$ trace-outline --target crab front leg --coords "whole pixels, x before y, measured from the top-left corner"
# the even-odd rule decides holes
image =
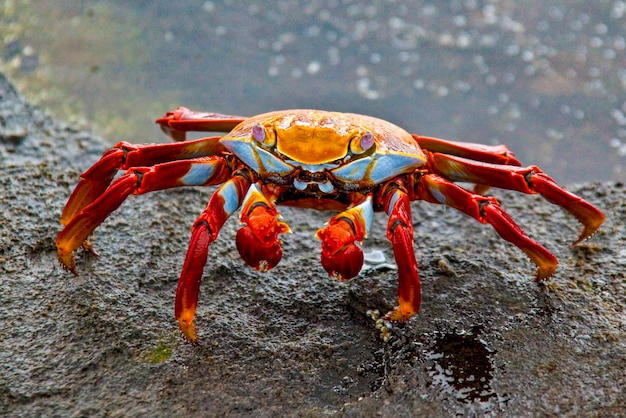
[[[61,224],[66,225],[82,210],[102,195],[109,186],[118,170],[127,170],[133,167],[145,167],[176,160],[186,160],[206,156],[219,155],[226,150],[219,142],[220,137],[211,137],[183,143],[134,145],[127,142],[119,142],[112,148],[104,153],[102,158],[81,175],[81,180],[75,188],[62,213]]]
[[[81,210],[69,220],[59,235],[56,241],[58,259],[64,267],[76,275],[74,255],[74,251],[85,244],[87,239],[94,229],[99,225],[114,211],[118,208],[130,194],[142,194],[158,190],[191,185],[208,185],[221,183],[230,178],[231,173],[227,161],[221,157],[207,157],[202,159],[177,161],[155,165],[154,167],[137,167],[129,170],[102,192],[100,196]]]
[[[238,231],[236,238],[237,248],[242,258],[247,264],[260,271],[267,271],[277,265],[283,255],[278,235],[292,232],[287,224],[278,220],[280,216],[274,207],[264,195],[257,185],[253,184],[249,189],[243,202],[240,221],[246,225]]]
[[[406,321],[419,311],[421,300],[421,286],[418,273],[418,266],[414,251],[413,230],[409,195],[405,191],[393,183],[387,186],[387,191],[384,195],[384,207],[389,217],[387,232],[387,238],[391,243],[398,270],[398,306],[393,310],[387,313],[382,319],[392,321]]]
[[[363,241],[371,227],[373,216],[372,196],[368,196],[361,203],[334,216],[325,227],[317,231],[316,237],[322,241],[321,261],[322,265],[331,277],[343,280],[348,280],[359,274],[364,260],[363,251],[354,243]]]
[[[175,316],[179,323],[179,327],[187,339],[193,343],[197,343],[197,336],[193,322],[196,310],[202,274],[207,261],[209,245],[215,241],[224,223],[241,205],[244,197],[251,183],[248,175],[242,174],[237,174],[221,186],[212,196],[206,208],[193,224],[190,242],[180,278],[178,282],[175,304]]]

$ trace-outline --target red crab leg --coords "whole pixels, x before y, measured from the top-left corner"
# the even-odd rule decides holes
[[[137,167],[129,170],[117,180],[96,199],[84,208],[69,221],[59,235],[56,241],[58,257],[63,266],[76,275],[74,256],[74,251],[84,243],[93,230],[105,220],[112,212],[116,210],[130,194],[142,194],[153,191],[189,185],[209,185],[221,183],[227,180],[231,175],[227,162],[222,157],[206,157],[201,159],[176,161],[156,165],[152,167]]]
[[[133,167],[148,166],[175,160],[183,160],[212,155],[219,155],[226,150],[219,142],[220,137],[211,137],[183,143],[135,145],[125,142],[119,142],[111,149],[105,152],[99,161],[81,175],[81,180],[74,190],[62,213],[61,223],[65,225],[71,221],[80,211],[102,195],[109,185],[118,170],[126,170]]]
[[[476,161],[497,164],[516,166],[521,166],[521,162],[516,159],[513,153],[504,145],[489,146],[489,145],[451,141],[436,138],[413,135],[414,139],[416,139],[421,148],[431,153],[440,153],[467,158]],[[486,193],[490,188],[488,185],[476,183],[473,190],[475,193],[482,194]]]
[[[422,176],[417,186],[413,199],[420,199],[434,203],[445,204],[461,211],[481,222],[491,224],[501,237],[515,245],[523,251],[538,267],[536,274],[535,281],[543,281],[552,276],[557,266],[557,259],[543,246],[527,236],[524,232],[499,205],[498,201],[492,197],[488,197],[472,193],[457,185],[437,175],[430,174]]]
[[[418,273],[418,266],[414,252],[413,229],[409,196],[403,190],[395,188],[384,195],[384,207],[389,216],[387,231],[387,237],[391,243],[398,268],[398,306],[383,317],[384,320],[395,321],[406,321],[419,311],[421,300],[421,286]]]
[[[178,107],[175,111],[167,111],[166,115],[156,120],[161,127],[162,131],[176,141],[184,141],[186,136],[184,132],[195,131],[228,132],[247,118],[239,116],[226,115],[215,113],[201,112],[193,111],[183,107]]]
[[[563,189],[552,179],[535,166],[524,167],[516,167],[479,163],[468,159],[435,153],[430,155],[429,162],[431,170],[451,180],[473,182],[495,187],[531,194],[539,193],[548,201],[561,207],[573,215],[583,226],[578,238],[573,245],[577,244],[594,234],[603,222],[605,218],[602,212],[594,206],[578,196]]]
[[[521,162],[516,159],[513,153],[504,145],[497,145],[493,146],[481,144],[469,143],[452,141],[429,137],[420,136],[413,134],[413,138],[417,141],[421,148],[432,153],[437,152],[467,158],[478,161],[515,166],[521,166]]]
[[[372,197],[368,196],[363,202],[334,216],[325,227],[317,231],[316,237],[322,241],[321,250],[321,261],[322,265],[331,277],[341,280],[348,280],[358,275],[362,267],[364,259],[362,250],[356,245],[354,241],[362,242],[367,235],[372,223],[373,215]]]
[[[180,328],[187,339],[193,343],[197,343],[197,336],[193,322],[197,306],[200,284],[204,268],[207,261],[209,245],[215,241],[224,223],[241,204],[250,184],[248,177],[241,175],[236,175],[221,186],[212,196],[204,212],[198,217],[193,226],[189,247],[178,284],[175,305],[175,316],[179,323]]]
[[[240,220],[246,225],[239,230],[236,237],[237,248],[242,258],[247,264],[260,271],[267,271],[277,265],[283,255],[278,235],[292,232],[286,223],[278,221],[280,216],[273,205],[267,199],[256,184],[250,187],[246,196],[243,201]]]

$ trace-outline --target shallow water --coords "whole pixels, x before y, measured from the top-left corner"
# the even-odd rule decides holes
[[[177,105],[223,113],[251,115],[276,109],[308,107],[357,112],[380,116],[419,134],[474,142],[507,144],[524,164],[536,164],[563,184],[593,180],[626,180],[626,23],[626,1],[612,0],[577,2],[535,0],[524,2],[467,0],[447,1],[371,1],[366,5],[350,0],[250,2],[246,1],[115,1],[42,0],[38,1],[4,1],[0,10],[3,67],[26,94],[62,118],[86,123],[110,141],[153,142],[166,141],[152,121]]]

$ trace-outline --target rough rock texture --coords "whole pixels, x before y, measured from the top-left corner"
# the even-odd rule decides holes
[[[414,205],[415,240],[423,285],[422,313],[408,323],[393,330],[390,341],[384,342],[366,310],[376,308],[386,312],[395,303],[396,272],[389,268],[369,269],[347,284],[329,279],[319,264],[318,243],[312,236],[330,215],[302,210],[280,209],[295,233],[284,237],[284,261],[274,270],[263,275],[243,266],[233,245],[237,222],[229,220],[212,250],[203,283],[197,322],[202,345],[196,348],[182,340],[173,317],[174,294],[192,223],[204,207],[212,190],[182,189],[131,198],[97,230],[94,239],[100,258],[78,254],[78,278],[57,267],[54,240],[60,229],[58,216],[80,174],[108,147],[100,139],[52,121],[30,105],[0,75],[0,416],[152,416],[223,415],[456,416],[506,415],[513,416],[617,416],[626,412],[626,363],[625,194],[622,184],[590,184],[570,188],[599,206],[609,218],[599,234],[576,248],[569,247],[579,227],[571,217],[538,197],[493,191],[514,218],[558,256],[561,265],[550,287],[531,284],[533,267],[521,252],[500,239],[493,230],[451,210],[424,203]],[[392,256],[385,238],[385,215],[379,215],[365,247]]]

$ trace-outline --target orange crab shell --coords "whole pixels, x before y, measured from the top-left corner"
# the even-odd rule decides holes
[[[414,138],[403,129],[389,122],[369,116],[315,110],[300,109],[287,112],[279,111],[262,114],[245,120],[238,125],[227,135],[220,139],[220,143],[261,176],[265,178],[283,177],[297,172],[312,173],[311,177],[325,177],[352,190],[379,184],[401,174],[411,172],[423,165],[427,158]],[[327,194],[332,190],[329,186],[324,187],[324,182],[317,182],[322,191]]]

